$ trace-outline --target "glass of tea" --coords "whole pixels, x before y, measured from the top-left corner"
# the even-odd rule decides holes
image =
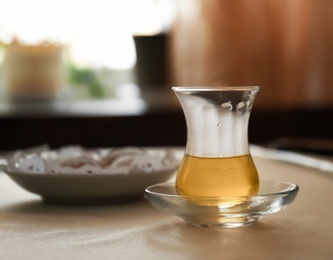
[[[248,126],[249,118],[252,106],[259,89],[257,86],[224,86],[220,87],[174,87],[172,88],[180,102],[185,116],[187,128],[187,140],[185,152],[182,162],[177,173],[176,182],[176,189],[178,194],[190,198],[195,202],[202,205],[216,205],[227,203],[236,202],[245,196],[253,196],[257,194],[259,187],[259,177],[254,163],[249,150],[248,135]]]

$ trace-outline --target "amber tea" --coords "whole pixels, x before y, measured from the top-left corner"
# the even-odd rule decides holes
[[[250,154],[242,155],[243,156],[210,158],[185,155],[177,175],[176,183],[176,187],[179,194],[194,197],[208,198],[219,197],[251,196],[257,194],[259,186],[259,180],[257,171]]]

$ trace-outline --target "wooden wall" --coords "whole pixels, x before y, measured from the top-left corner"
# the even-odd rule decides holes
[[[261,92],[254,107],[292,108],[307,107],[328,107],[333,105],[333,1],[318,0],[180,0],[177,17],[171,32],[170,40],[172,85],[261,85]]]

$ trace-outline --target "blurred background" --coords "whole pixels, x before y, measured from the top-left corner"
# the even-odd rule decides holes
[[[17,149],[47,143],[54,147],[72,144],[80,144],[87,147],[132,146],[171,146],[186,145],[186,128],[182,110],[171,89],[172,86],[233,85],[258,85],[262,88],[251,114],[248,139],[253,143],[288,149],[306,150],[329,154],[332,150],[333,116],[333,50],[333,2],[322,0],[150,0],[69,0],[1,0],[0,23],[0,150]]]

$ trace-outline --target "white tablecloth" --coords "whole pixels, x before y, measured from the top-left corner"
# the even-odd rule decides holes
[[[144,199],[133,203],[118,205],[79,207],[80,206],[59,206],[43,204],[38,196],[25,191],[17,185],[6,174],[0,174],[0,259],[146,259],[301,259],[333,259],[333,173],[327,173],[304,167],[272,160],[254,158],[262,179],[279,180],[294,182],[300,186],[298,197],[287,209],[264,218],[254,225],[236,229],[213,229],[196,227],[186,224],[182,219],[158,211]]]

